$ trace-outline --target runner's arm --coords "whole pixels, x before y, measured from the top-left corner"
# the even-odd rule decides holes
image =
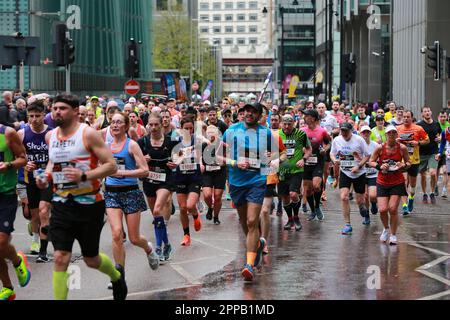
[[[10,163],[12,169],[19,169],[23,167],[27,164],[27,160],[26,151],[17,133],[14,129],[10,128],[6,128],[6,134],[8,148],[10,149],[13,154],[15,159],[12,161]],[[2,163],[5,165],[6,167],[6,163]]]
[[[381,149],[382,151],[382,147],[381,145],[377,147],[372,155],[371,155],[369,160],[367,164],[368,164],[369,167],[376,168],[378,167],[378,162],[377,162],[380,155]]]
[[[136,170],[119,170],[113,176],[121,177],[140,178],[146,178],[149,174],[149,170],[148,165],[145,159],[142,151],[138,144],[135,141],[131,140],[129,146],[129,152],[135,160],[136,164]]]

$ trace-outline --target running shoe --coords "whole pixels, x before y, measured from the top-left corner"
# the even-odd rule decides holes
[[[208,220],[212,220],[213,218],[213,208],[208,208],[207,214],[206,215],[206,219]]]
[[[262,258],[263,250],[266,244],[266,240],[265,239],[261,237],[259,241],[258,249],[257,250],[257,254],[255,259],[254,266],[257,267],[260,263],[262,260]]]
[[[443,198],[447,199],[448,197],[448,193],[446,188],[444,187],[442,191],[442,198]]]
[[[220,225],[221,223],[219,219],[215,217],[214,220],[214,225]]]
[[[428,195],[427,194],[423,194],[423,204],[428,204],[429,202]]]
[[[194,228],[196,232],[199,232],[201,230],[202,226],[202,222],[200,217],[200,213],[197,218],[198,219],[194,219]]]
[[[252,281],[254,277],[254,273],[253,268],[251,265],[247,264],[244,267],[244,268],[241,273],[245,281]]]
[[[431,193],[430,196],[430,203],[434,205],[436,204],[436,197],[434,193]]]
[[[51,260],[48,256],[47,254],[39,254],[38,258],[36,259],[36,263],[47,263],[51,261]]]
[[[405,217],[410,215],[410,213],[408,209],[408,205],[404,204],[402,208],[403,212],[403,216]]]
[[[2,288],[2,289],[0,292],[0,301],[11,301],[15,300],[16,296],[15,291],[11,289],[7,288]]]
[[[121,274],[121,276],[118,281],[112,282],[112,287],[114,300],[125,300],[127,296],[128,292],[127,283],[126,285],[125,276],[125,271],[123,267],[117,263],[116,268]]]
[[[294,221],[295,229],[296,231],[300,231],[302,228],[302,226],[299,218],[297,216],[295,219],[294,217]]]
[[[325,192],[324,190],[321,197],[321,201],[322,201],[326,202],[327,200],[326,190]]]
[[[319,221],[323,221],[324,219],[324,215],[320,207],[318,208],[317,208],[315,213]]]
[[[350,224],[346,224],[343,229],[342,232],[343,235],[351,235],[353,231],[352,226]]]
[[[389,237],[390,233],[389,235],[389,231],[388,229],[384,229],[380,237],[380,241],[386,243],[388,241]]]
[[[153,270],[157,270],[159,266],[159,262],[160,260],[159,256],[154,249],[152,243],[150,242],[148,242],[148,244],[151,250],[151,253],[147,256],[150,268]]]
[[[306,203],[305,203],[303,204],[302,205],[302,210],[304,214],[307,214],[308,210]]]
[[[227,201],[231,201],[231,197],[229,193],[226,194],[226,199]]]
[[[40,250],[40,246],[39,242],[37,242],[33,240],[31,243],[30,250],[30,254],[33,255],[38,255]]]
[[[391,235],[389,239],[389,244],[392,246],[394,246],[398,244],[398,241],[396,236],[395,235]]]
[[[172,248],[170,244],[168,244],[164,246],[163,253],[165,261],[169,261],[170,260],[170,256],[172,252]]]
[[[184,235],[183,239],[181,243],[181,246],[190,246],[191,242],[191,238],[190,235]]]
[[[27,286],[29,282],[31,277],[31,273],[29,269],[28,262],[26,257],[22,252],[18,252],[18,254],[17,254],[21,259],[19,266],[15,268],[16,274],[18,278],[19,284],[22,288]]]
[[[161,247],[156,247],[155,251],[159,258],[160,263],[161,262],[164,262],[165,260],[165,258],[162,250]]]
[[[289,221],[285,224],[284,229],[285,230],[290,230],[294,227],[294,223],[293,220],[287,220]]]
[[[367,216],[363,218],[363,220],[362,224],[366,226],[370,225],[371,223],[370,216]]]
[[[311,212],[311,213],[307,219],[308,221],[312,221],[315,220],[316,216],[316,213],[317,211],[313,212]]]
[[[412,212],[414,208],[414,197],[409,197],[408,200],[408,209],[409,213],[413,213]]]
[[[28,222],[27,225],[28,234],[32,237],[33,236],[32,227],[32,223],[30,222]]]

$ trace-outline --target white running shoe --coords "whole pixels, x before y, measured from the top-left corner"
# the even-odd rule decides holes
[[[389,229],[384,229],[380,237],[380,241],[386,243],[388,241],[389,237]]]
[[[152,251],[151,252],[148,256],[148,261],[151,269],[153,270],[157,270],[159,266],[160,262],[159,256],[158,255],[155,251],[151,242],[148,242],[148,244]]]
[[[391,235],[389,240],[389,244],[393,246],[396,246],[398,243],[397,237],[395,235]]]

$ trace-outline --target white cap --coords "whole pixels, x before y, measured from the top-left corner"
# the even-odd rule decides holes
[[[160,107],[156,107],[156,106],[152,108],[151,112],[154,113],[160,113],[162,111]]]
[[[137,102],[136,98],[132,97],[127,101],[130,103],[136,103]]]
[[[398,132],[397,128],[394,126],[391,125],[389,126],[385,129],[385,132],[386,134],[393,131]]]
[[[370,132],[372,131],[370,127],[366,125],[364,126],[360,129],[360,133],[367,131],[371,131]]]
[[[203,102],[204,105],[208,105],[211,106],[211,102],[208,100],[207,100]]]

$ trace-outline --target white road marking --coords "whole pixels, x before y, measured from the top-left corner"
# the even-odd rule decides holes
[[[434,300],[445,296],[450,295],[450,290],[446,291],[436,294],[425,297],[418,299],[419,300]]]
[[[215,259],[223,257],[230,257],[230,255],[228,254],[223,254],[221,255],[211,256],[194,259],[189,260],[185,260],[177,262],[170,263],[170,265],[180,265],[188,263],[192,263],[201,261]]]
[[[180,289],[191,288],[191,287],[195,287],[198,285],[186,285],[188,286],[173,287],[165,288],[161,289],[144,291],[132,293],[127,295],[127,299],[129,297],[137,297],[143,295],[150,295],[156,293],[164,292],[169,291]],[[112,300],[113,298],[113,296],[107,296],[109,297],[105,297],[96,299],[91,299],[95,301],[104,300]]]
[[[175,270],[177,272],[191,285],[201,285],[201,282],[194,277],[194,276],[187,272],[184,268],[179,265],[174,265],[170,264],[171,268]]]
[[[210,244],[201,240],[197,239],[192,239],[193,242],[198,242],[202,244],[213,248],[218,250],[223,251],[227,253],[232,254],[233,252],[233,251],[216,246]]]

